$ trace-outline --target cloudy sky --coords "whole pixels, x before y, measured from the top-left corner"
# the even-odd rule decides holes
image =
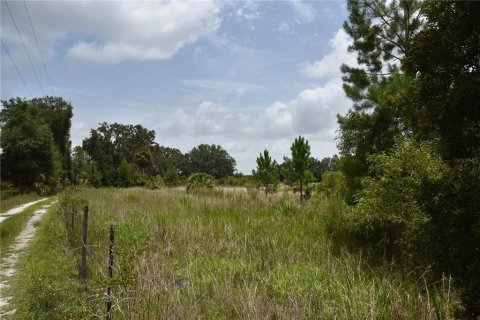
[[[342,30],[342,24],[347,16],[344,1],[205,1],[148,2],[92,1],[2,1],[1,6],[1,98],[53,95],[61,96],[73,104],[72,143],[77,146],[102,121],[142,125],[156,131],[156,139],[159,144],[178,148],[184,152],[201,143],[220,144],[237,160],[237,169],[248,174],[255,166],[255,158],[266,147],[279,161],[287,154],[295,136],[303,135],[310,141],[313,157],[320,158],[337,153],[335,138],[337,129],[336,114],[345,114],[350,105],[342,90],[339,68],[342,63],[354,64],[355,58],[346,51],[350,40]],[[24,84],[9,57],[7,49],[24,80]]]

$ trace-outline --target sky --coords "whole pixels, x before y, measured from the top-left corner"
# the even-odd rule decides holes
[[[160,145],[178,148],[185,153],[201,143],[221,145],[237,162],[236,170],[248,174],[255,168],[257,156],[266,148],[280,162],[289,155],[292,141],[301,134],[310,142],[312,156],[319,159],[336,154],[337,114],[345,115],[351,104],[343,92],[340,68],[342,63],[355,64],[355,56],[347,51],[351,41],[341,27],[347,15],[345,1],[223,1],[205,0],[200,1],[10,1],[1,3],[1,100],[19,96],[27,98],[49,95],[60,96],[72,103],[74,113],[71,134],[73,146],[79,145],[100,122],[138,124],[156,132],[156,140]]]

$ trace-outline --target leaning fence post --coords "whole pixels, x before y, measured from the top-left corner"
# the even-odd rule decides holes
[[[110,281],[113,277],[114,254],[113,250],[114,248],[114,226],[112,223],[110,226],[110,244],[109,251],[108,272],[108,276]],[[107,288],[107,314],[106,319],[108,320],[112,320],[111,307],[112,309],[111,290],[111,284],[109,283],[108,287]]]
[[[80,275],[84,280],[87,276],[87,240],[88,220],[88,206],[84,206],[84,218],[83,222],[82,239],[82,261],[80,273]]]

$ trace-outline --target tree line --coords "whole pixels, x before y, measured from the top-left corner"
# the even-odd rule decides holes
[[[342,66],[344,91],[353,103],[347,115],[338,116],[339,128],[338,147],[340,151],[339,167],[346,187],[343,197],[350,207],[343,216],[344,226],[337,226],[341,233],[350,232],[364,248],[377,252],[388,262],[400,261],[411,269],[421,266],[428,269],[433,280],[438,279],[444,274],[452,275],[460,289],[463,304],[459,309],[458,318],[477,319],[480,314],[480,54],[480,3],[473,1],[428,1],[406,0],[395,1],[367,0],[348,0],[349,16],[343,27],[353,40],[349,50],[356,53],[358,66]]]
[[[8,190],[16,189],[18,193],[35,190],[44,193],[54,193],[69,184],[81,185],[130,187],[135,186],[157,187],[165,185],[172,187],[185,183],[187,178],[195,173],[205,173],[226,184],[240,184],[242,175],[235,170],[236,161],[228,152],[219,145],[200,144],[184,154],[179,149],[162,146],[155,142],[155,132],[140,125],[110,124],[103,122],[95,129],[91,129],[89,136],[83,140],[82,145],[71,149],[70,132],[73,109],[70,103],[58,97],[46,97],[29,100],[18,98],[2,101],[3,108],[0,119],[2,126],[1,144],[2,194],[7,197]],[[305,163],[308,167],[309,181],[320,180],[324,171],[333,170],[336,157],[319,160],[312,158],[309,152]],[[295,179],[290,176],[290,160],[285,157],[285,162],[276,168],[276,179],[294,184]],[[301,179],[301,198],[305,193],[302,186],[306,183]]]

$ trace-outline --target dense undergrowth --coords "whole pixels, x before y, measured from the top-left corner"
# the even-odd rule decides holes
[[[302,204],[291,199],[288,194],[265,197],[251,193],[208,191],[187,193],[178,189],[84,189],[67,201],[81,207],[81,199],[88,201],[90,212],[88,239],[92,253],[88,260],[89,276],[85,282],[78,278],[81,221],[79,208],[73,230],[67,230],[71,217],[71,210],[50,211],[39,226],[38,236],[26,254],[11,288],[17,310],[16,318],[55,319],[105,317],[105,292],[108,282],[112,285],[114,301],[113,318],[138,319],[172,318],[189,319],[366,319],[451,319],[459,302],[450,279],[444,278],[434,283],[428,281],[428,269],[405,270],[396,264],[374,264],[368,253],[348,244],[354,242],[338,232],[345,207],[340,198],[333,195],[318,197]],[[110,224],[115,224],[115,265],[112,282],[106,279]]]

